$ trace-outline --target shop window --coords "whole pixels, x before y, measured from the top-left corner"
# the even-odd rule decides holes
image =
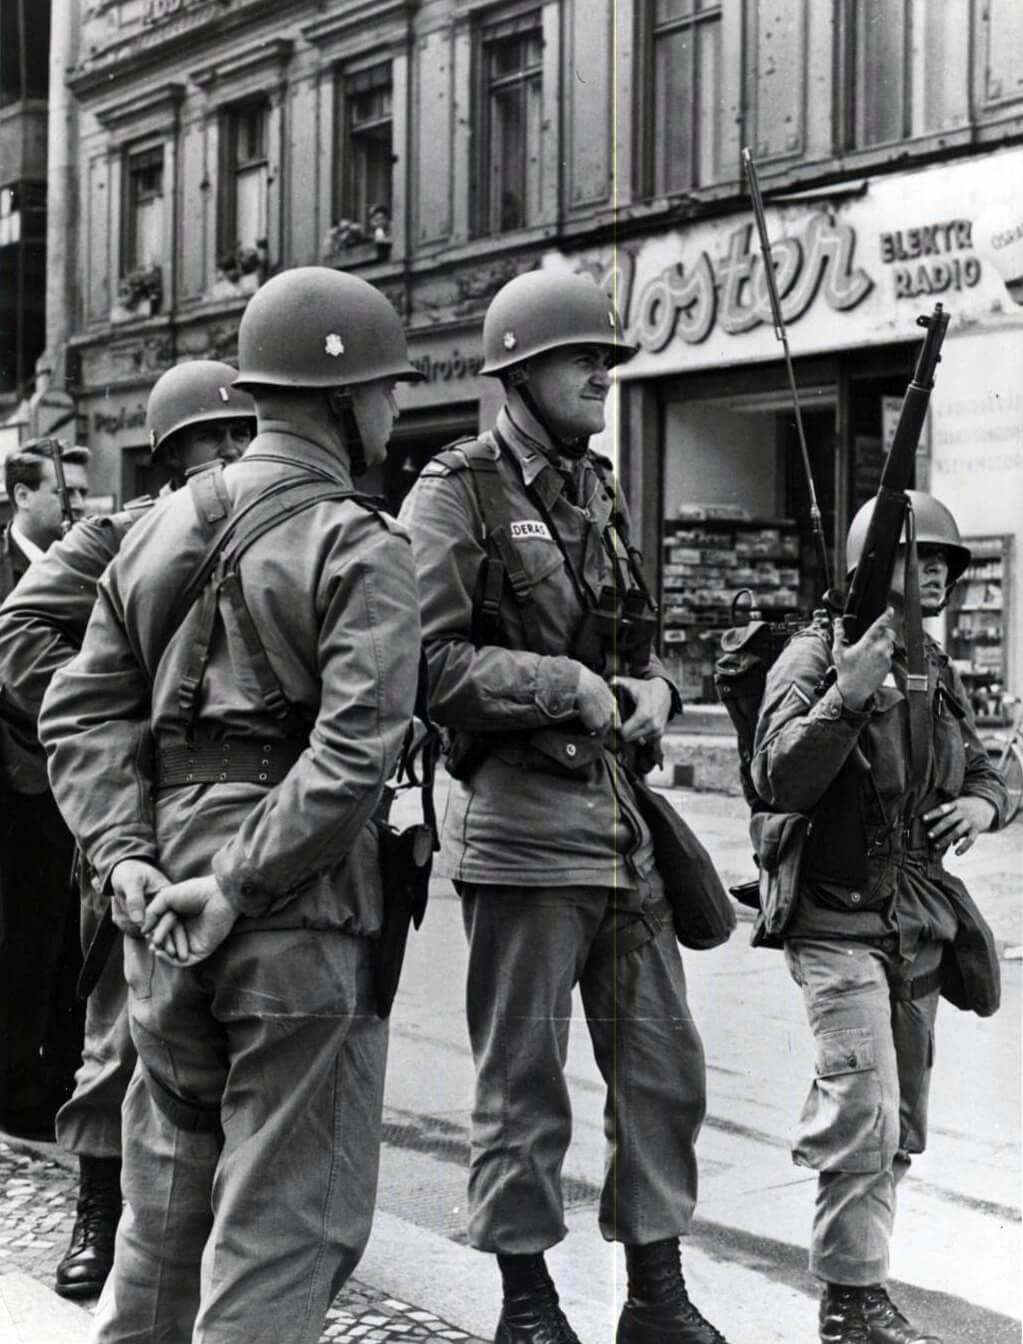
[[[267,202],[269,170],[267,153],[269,108],[265,99],[243,104],[229,110],[224,117],[224,164],[219,239],[222,269],[229,269],[232,262],[244,271],[246,259],[256,257],[266,245],[267,225]],[[252,263],[254,271],[258,260]]]
[[[637,48],[639,54],[637,123],[640,127],[640,192],[646,195],[668,195],[713,183],[720,175],[721,141],[720,112],[722,93],[722,6],[719,0],[647,0],[638,7],[640,30]]]
[[[164,259],[164,245],[163,228],[164,221],[163,200],[164,159],[162,146],[127,155],[126,165],[126,232],[124,258],[126,272],[161,266]]]
[[[540,10],[531,10],[493,20],[480,33],[481,88],[480,115],[482,159],[480,177],[479,225],[481,233],[498,234],[540,223],[542,177],[541,148],[542,126],[542,69],[543,43]]]
[[[343,147],[339,197],[336,213],[340,221],[337,227],[346,233],[342,243],[350,246],[357,242],[389,243],[392,200],[393,138],[393,86],[391,62],[385,62],[344,75],[342,107],[343,124],[340,142]]]

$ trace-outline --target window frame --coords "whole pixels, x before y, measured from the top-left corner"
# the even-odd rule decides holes
[[[136,270],[154,266],[164,269],[169,261],[165,226],[167,153],[164,141],[150,139],[145,142],[128,145],[123,148],[122,171],[123,182],[122,193],[120,264],[119,270],[121,278]],[[133,190],[137,175],[133,170],[133,163],[143,159],[155,160],[158,155],[160,170],[160,191],[151,198],[159,202],[157,208],[161,215],[161,256],[148,264],[138,258],[138,198]]]
[[[269,198],[271,113],[272,107],[269,95],[261,92],[227,104],[221,108],[219,193],[216,234],[218,257],[234,255],[239,248],[255,247],[258,238],[268,236],[271,212]],[[262,169],[262,180],[261,233],[249,243],[241,238],[239,232],[239,176],[254,169]],[[242,118],[258,111],[261,118],[261,153],[241,159],[238,152]]]
[[[394,212],[395,116],[394,99],[394,62],[391,56],[378,52],[355,63],[339,66],[336,83],[336,145],[339,152],[335,158],[332,210],[334,223],[344,217],[353,220],[369,235],[369,213],[372,205],[384,204],[393,222]],[[385,197],[374,193],[357,147],[362,142],[372,143],[372,129],[386,125],[388,129],[387,144],[387,188]],[[386,88],[388,95],[387,114],[368,118],[357,126],[353,122],[353,107],[358,96]]]
[[[727,137],[718,112],[712,114],[709,128],[698,115],[704,82],[699,76],[699,42],[689,41],[688,79],[677,81],[677,86],[687,91],[689,119],[689,155],[685,184],[658,183],[657,153],[662,137],[655,122],[657,102],[655,83],[658,38],[685,31],[695,34],[702,25],[718,24],[718,90],[710,99],[711,108],[721,108],[727,83],[724,63],[728,53],[724,41],[726,3],[719,0],[692,0],[690,13],[658,21],[655,15],[657,0],[637,0],[636,11],[634,101],[636,132],[635,154],[637,195],[642,199],[661,198],[693,194],[718,188],[730,175],[723,161]],[[713,146],[710,164],[704,172],[701,161],[701,147],[708,130]],[[650,91],[650,96],[644,97],[642,90]]]
[[[511,232],[536,228],[545,223],[543,142],[545,54],[544,6],[541,0],[488,12],[479,19],[474,36],[476,152],[474,156],[475,178],[472,203],[473,232],[476,236],[496,238]],[[495,132],[494,91],[519,87],[524,90],[523,103],[528,102],[530,84],[536,86],[540,116],[540,132],[533,147],[537,177],[534,215],[529,214],[530,145],[524,140],[521,189],[522,217],[512,226],[502,227],[497,211],[491,147]],[[540,46],[535,61],[521,64],[517,70],[493,76],[491,72],[492,53],[499,43],[517,40],[527,34],[535,34]]]

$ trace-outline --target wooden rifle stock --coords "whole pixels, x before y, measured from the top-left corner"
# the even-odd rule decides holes
[[[869,522],[862,550],[844,603],[843,618],[847,642],[855,642],[886,609],[895,567],[897,549],[903,538],[908,502],[905,492],[911,485],[915,456],[927,409],[949,317],[939,302],[931,315],[918,317],[916,322],[928,331],[919,353],[914,373],[905,393],[892,445],[885,461],[878,494]]]

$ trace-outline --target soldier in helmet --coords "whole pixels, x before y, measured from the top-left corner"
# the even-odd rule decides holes
[[[140,1060],[124,1101],[123,1213],[93,1338],[99,1344],[130,1339],[231,1339],[316,1344],[328,1306],[365,1247],[374,1202],[387,1027],[374,1011],[372,949],[383,915],[375,813],[413,707],[419,628],[411,547],[395,522],[352,489],[352,463],[381,461],[395,419],[395,381],[414,378],[399,317],[381,294],[359,278],[318,266],[282,271],[252,297],[240,323],[238,381],[256,404],[259,433],[238,463],[201,473],[135,525],[105,576],[81,652],[51,681],[39,722],[58,798],[123,932],[131,1034]]]
[[[79,1157],[79,1185],[76,1218],[68,1251],[56,1269],[56,1291],[73,1299],[98,1294],[112,1265],[115,1228],[121,1211],[121,1105],[136,1059],[128,1028],[122,958],[112,953],[87,1002],[84,1047],[73,1094],[57,1115],[56,1136],[61,1146]],[[0,681],[5,701],[35,735],[40,705],[51,678],[80,648],[97,593],[98,582],[132,524],[150,509],[153,499],[132,500],[119,514],[83,519],[33,566],[0,612]],[[153,463],[166,476],[168,490],[181,484],[187,471],[218,460],[234,461],[255,433],[255,411],[250,396],[232,386],[237,370],[220,361],[194,360],[172,367],[155,382],[146,407]],[[81,936],[83,949],[90,947],[107,901],[87,880],[82,885]]]
[[[152,389],[147,405],[147,423],[153,463],[167,475],[169,488],[179,488],[190,470],[218,461],[228,464],[237,460],[246,449],[255,431],[252,403],[248,395],[232,384],[237,374],[230,366],[214,360],[194,360],[174,366],[162,375]]]
[[[477,1072],[469,1192],[469,1244],[496,1255],[505,1293],[496,1344],[573,1344],[543,1253],[566,1236],[560,1173],[572,1128],[565,1066],[573,988],[579,984],[597,1062],[607,1083],[605,1123],[611,1146],[599,1217],[604,1237],[624,1243],[630,1290],[618,1327],[618,1344],[706,1344],[723,1338],[690,1303],[680,1268],[679,1236],[689,1230],[696,1198],[695,1139],[705,1112],[705,1064],[701,1041],[687,1005],[685,978],[650,840],[623,763],[652,750],[681,701],[650,646],[655,614],[629,534],[628,513],[608,460],[589,450],[589,437],[603,429],[612,367],[631,356],[609,298],[587,277],[533,272],[515,277],[492,299],[483,324],[484,373],[501,379],[506,397],[493,430],[428,462],[402,509],[416,555],[433,717],[448,732],[452,782],[443,830],[443,847],[461,897],[469,953],[466,1013]]]
[[[824,1283],[819,1316],[821,1344],[941,1344],[937,1334],[911,1324],[885,1289],[897,1185],[925,1144],[935,1016],[940,995],[986,1016],[998,1007],[998,963],[989,929],[961,881],[943,868],[942,857],[951,846],[959,855],[1004,818],[1005,788],[977,737],[970,702],[955,668],[936,641],[923,633],[921,617],[937,615],[970,560],[951,512],[929,494],[909,490],[910,520],[893,579],[889,609],[851,646],[836,621],[832,637],[818,623],[792,640],[771,668],[760,713],[751,770],[758,794],[773,811],[755,817],[759,860],[795,898],[780,929],[788,968],[803,994],[816,1051],[816,1076],[804,1107],[793,1152],[795,1162],[819,1171],[809,1267]],[[860,558],[874,501],[854,516],[846,546],[850,571]],[[854,762],[851,790],[830,788],[849,761]],[[807,814],[814,824],[800,843],[781,840],[803,832]]]

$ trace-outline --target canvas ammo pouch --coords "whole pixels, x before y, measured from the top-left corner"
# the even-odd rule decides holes
[[[751,819],[750,832],[759,865],[759,904],[765,933],[776,937],[782,933],[792,917],[798,895],[803,855],[810,819],[802,813],[759,811]]]

